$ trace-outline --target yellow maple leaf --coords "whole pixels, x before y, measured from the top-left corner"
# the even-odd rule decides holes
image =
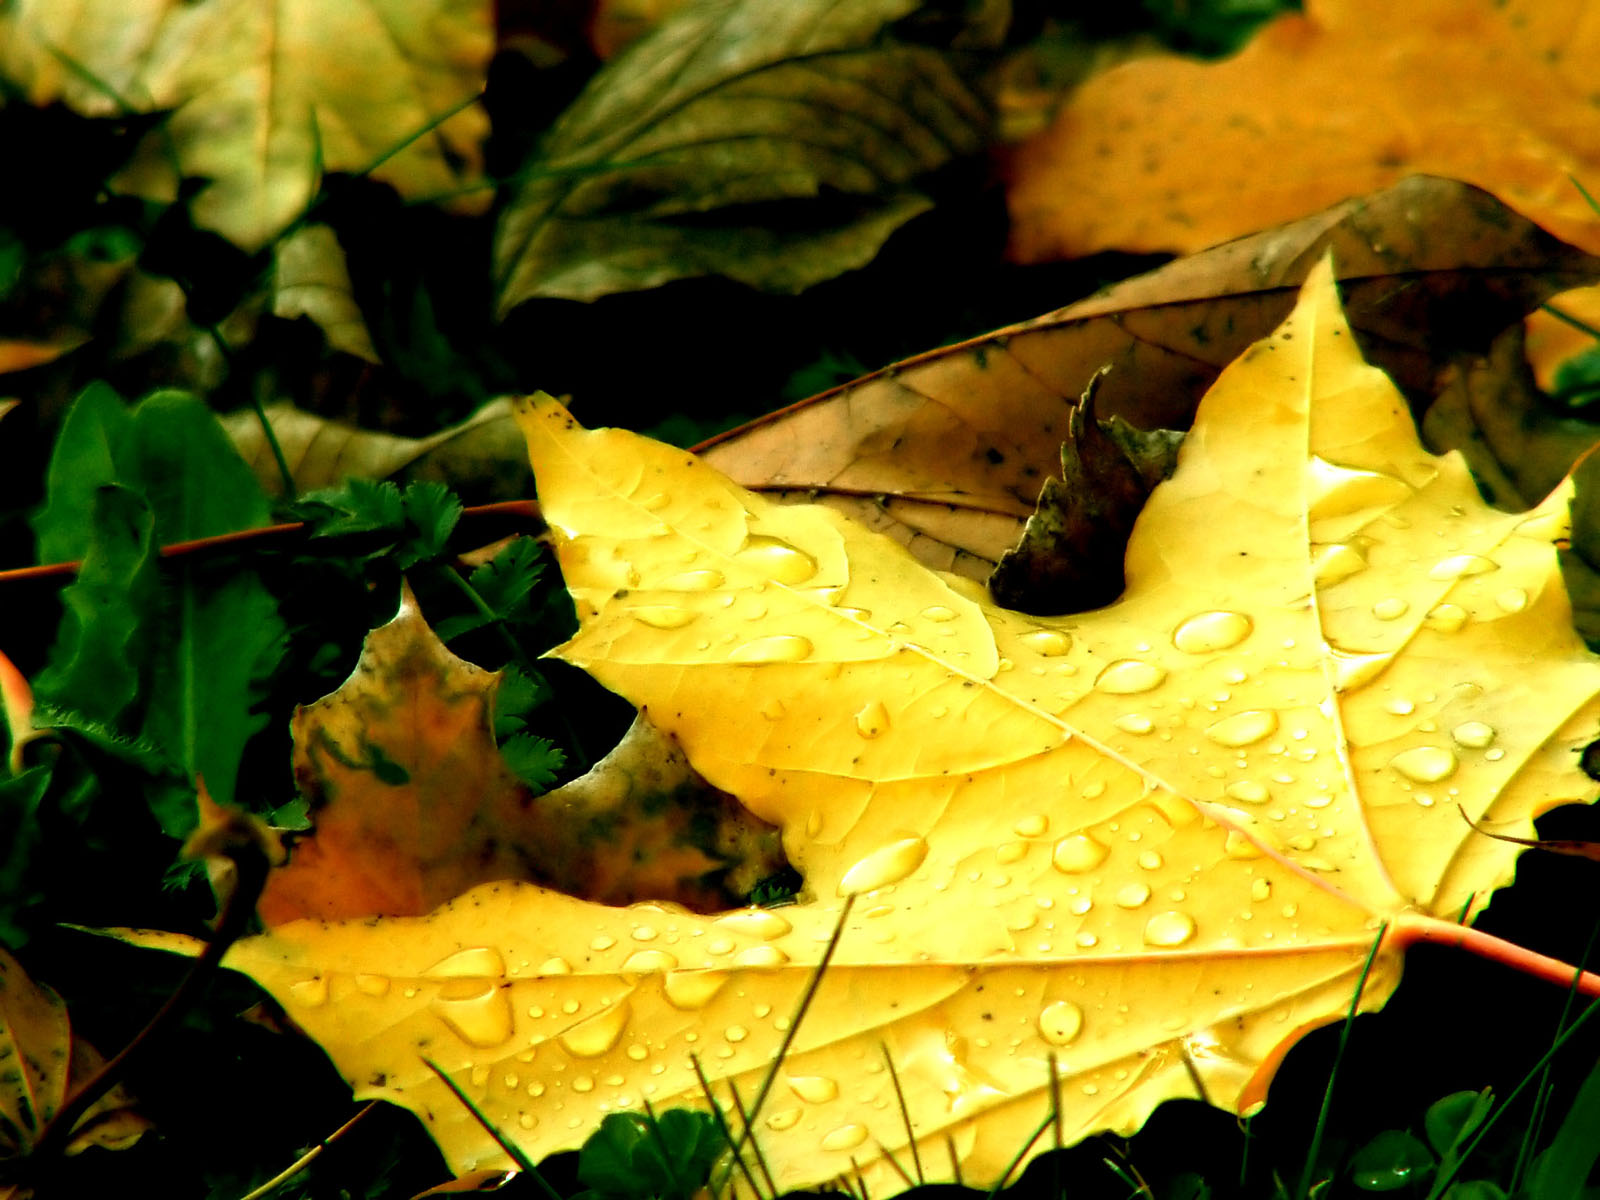
[[[559,653],[627,696],[676,736],[699,771],[780,827],[807,889],[795,907],[702,916],[663,906],[604,907],[524,885],[486,884],[424,918],[333,925],[299,921],[235,946],[227,961],[270,989],[358,1090],[417,1110],[458,1172],[502,1161],[499,1149],[422,1061],[436,1061],[501,1131],[536,1156],[579,1144],[608,1110],[705,1104],[696,1067],[724,1106],[733,1086],[748,1104],[783,1054],[753,1125],[778,1188],[810,1187],[858,1167],[871,1195],[898,1193],[910,1146],[932,1176],[993,1184],[1058,1102],[1063,1137],[1134,1128],[1164,1099],[1196,1095],[1238,1112],[1259,1104],[1282,1054],[1308,1030],[1384,1001],[1398,982],[1403,948],[1418,939],[1489,940],[1453,922],[1510,879],[1518,847],[1473,833],[1457,806],[1487,831],[1526,837],[1534,814],[1592,792],[1576,761],[1600,720],[1600,670],[1573,633],[1552,543],[1566,529],[1566,485],[1533,512],[1504,515],[1481,504],[1460,456],[1425,453],[1398,392],[1355,348],[1325,259],[1285,324],[1230,365],[1204,400],[1173,477],[1154,491],[1129,543],[1126,595],[1111,608],[1043,621],[993,607],[972,584],[922,568],[899,546],[820,506],[779,507],[739,488],[686,453],[619,430],[583,431],[548,397],[520,406],[542,495],[583,624]],[[803,1023],[791,1015],[836,926],[841,938]]]

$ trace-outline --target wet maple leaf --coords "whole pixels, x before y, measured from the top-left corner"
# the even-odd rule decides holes
[[[694,1059],[724,1106],[734,1085],[748,1103],[787,1036],[793,1036],[754,1126],[778,1189],[810,1187],[857,1167],[875,1196],[907,1186],[888,1160],[913,1144],[930,1175],[993,1184],[1059,1098],[1062,1136],[1132,1130],[1164,1099],[1197,1094],[1236,1112],[1257,1106],[1281,1057],[1307,1030],[1384,1001],[1398,982],[1404,946],[1419,939],[1487,940],[1452,921],[1510,879],[1518,849],[1467,827],[1526,837],[1536,813],[1591,794],[1575,754],[1600,722],[1598,663],[1574,636],[1552,544],[1566,528],[1566,484],[1532,513],[1505,515],[1482,505],[1460,456],[1425,453],[1397,390],[1355,350],[1324,260],[1288,321],[1228,368],[1204,400],[1173,477],[1154,490],[1128,546],[1126,593],[1116,605],[1070,618],[1033,619],[995,607],[971,584],[924,569],[897,545],[820,506],[777,506],[741,489],[686,453],[617,430],[583,431],[549,398],[522,407],[532,458],[582,628],[559,652],[647,710],[705,775],[780,827],[807,886],[797,906],[702,917],[666,906],[602,907],[531,887],[480,887],[426,918],[333,926],[301,921],[235,946],[228,961],[270,988],[359,1091],[413,1107],[459,1172],[504,1160],[488,1136],[421,1061],[437,1061],[499,1128],[536,1156],[578,1144],[608,1110],[705,1104]],[[849,898],[836,955],[797,1031],[791,1015]],[[1362,965],[1387,924],[1360,997]]]
[[[1072,95],[1050,127],[1018,149],[1009,190],[1013,257],[1029,262],[1113,248],[1136,251],[1194,250],[1294,218],[1420,172],[1448,176],[1479,185],[1567,241],[1600,250],[1600,221],[1570,179],[1593,180],[1600,172],[1600,125],[1591,96],[1593,59],[1600,46],[1600,18],[1584,0],[1511,0],[1501,3],[1424,0],[1398,7],[1379,0],[1308,0],[1304,12],[1280,16],[1236,56],[1211,64],[1166,55],[1124,64],[1090,81]]]

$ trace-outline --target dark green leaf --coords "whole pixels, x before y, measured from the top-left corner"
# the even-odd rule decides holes
[[[318,538],[377,533],[398,534],[405,524],[404,500],[399,488],[393,483],[350,478],[339,488],[315,492],[303,497],[296,507],[297,514],[311,525],[313,536]]]
[[[80,712],[91,720],[114,726],[140,693],[142,666],[149,653],[148,628],[159,615],[160,595],[151,510],[137,494],[120,486],[97,487],[83,531],[87,540],[77,580],[62,591],[65,611],[47,668],[34,683],[34,693],[40,704]]]
[[[580,1154],[578,1175],[581,1182],[602,1195],[626,1197],[658,1197],[664,1200],[685,1200],[706,1183],[711,1167],[726,1145],[713,1118],[707,1113],[675,1109],[654,1118],[636,1113],[613,1113],[606,1116],[598,1130],[585,1143]]]
[[[1434,1169],[1435,1161],[1427,1146],[1408,1131],[1388,1130],[1378,1135],[1356,1152],[1349,1165],[1349,1178],[1358,1187],[1367,1191],[1386,1192],[1408,1187],[1422,1180]]]
[[[32,519],[41,563],[82,559],[88,549],[96,494],[102,486],[121,481],[131,420],[126,405],[110,386],[97,382],[84,389],[68,411],[56,440],[46,477],[46,504]]]
[[[1443,1193],[1443,1200],[1506,1200],[1506,1192],[1499,1185],[1488,1180],[1457,1181]]]
[[[540,793],[547,791],[553,786],[565,761],[564,752],[548,739],[528,734],[518,734],[505,742],[500,749],[507,766],[523,781]]]
[[[1600,1138],[1595,1135],[1600,1126],[1600,1064],[1596,1064],[1580,1088],[1548,1149],[1539,1156],[1529,1180],[1529,1194],[1532,1200],[1579,1200],[1600,1153]]]
[[[916,186],[918,178],[984,145],[989,116],[940,50],[892,41],[885,28],[919,7],[918,0],[785,0],[704,0],[684,6],[603,68],[547,135],[496,231],[495,268],[501,313],[534,296],[588,299],[698,275],[721,274],[770,291],[794,292],[868,262],[891,232],[933,203]]]
[[[172,756],[189,780],[202,775],[214,800],[226,806],[235,803],[238,769],[247,742],[266,723],[266,714],[251,711],[261,696],[262,686],[282,653],[285,628],[275,601],[252,572],[239,571],[215,580],[199,569],[184,568],[176,578],[175,601],[164,614],[161,652],[155,656],[142,733]],[[193,801],[186,796],[178,811],[157,813],[165,831],[177,837],[187,833],[193,824]]]
[[[0,778],[0,943],[12,947],[20,946],[28,935],[17,919],[26,906],[32,891],[28,878],[28,868],[37,856],[42,835],[39,808],[51,779],[51,769],[40,765],[13,777]]]
[[[497,741],[503,742],[523,728],[532,712],[548,698],[548,687],[541,678],[528,676],[514,666],[508,666],[502,673],[493,696],[494,732]]]
[[[414,534],[400,548],[397,556],[401,569],[406,569],[421,561],[437,558],[444,553],[448,539],[461,515],[462,506],[458,498],[440,482],[420,482],[407,485],[403,498],[403,511]]]
[[[1437,1155],[1444,1158],[1476,1130],[1487,1116],[1493,1104],[1492,1094],[1486,1090],[1482,1092],[1465,1091],[1454,1093],[1439,1100],[1429,1107],[1424,1118],[1424,1128],[1428,1143]]]

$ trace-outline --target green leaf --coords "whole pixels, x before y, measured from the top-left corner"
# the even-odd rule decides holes
[[[655,1117],[628,1112],[610,1113],[580,1150],[578,1177],[583,1184],[604,1196],[656,1197],[662,1200],[685,1200],[706,1183],[711,1167],[727,1144],[710,1113],[675,1109]]]
[[[39,809],[51,778],[51,768],[40,766],[0,780],[0,943],[15,948],[27,940],[27,931],[19,919],[33,894],[28,879],[28,868],[37,856],[42,835]]]
[[[1444,1193],[1443,1200],[1506,1200],[1506,1192],[1497,1184],[1488,1180],[1472,1180],[1453,1183]]]
[[[110,386],[96,381],[85,388],[69,409],[57,437],[46,476],[46,505],[32,518],[40,563],[83,559],[91,537],[92,514],[98,489],[120,480],[119,459],[126,459],[125,445],[132,422],[125,404]]]
[[[548,791],[554,784],[565,761],[565,753],[548,739],[528,734],[517,734],[500,746],[501,754],[507,765],[521,780],[540,793]]]
[[[549,698],[549,690],[543,679],[527,675],[513,665],[504,669],[493,696],[494,732],[497,741],[502,742],[522,730],[532,712]]]
[[[918,178],[983,146],[989,116],[941,50],[893,41],[886,27],[920,7],[916,0],[785,0],[703,0],[684,6],[603,68],[549,132],[502,216],[495,247],[495,270],[501,314],[534,296],[588,300],[698,275],[722,274],[755,287],[790,293],[869,262],[892,231],[933,203],[916,185]]]
[[[158,545],[190,540],[266,524],[270,510],[261,489],[208,408],[193,396],[177,391],[158,391],[130,410],[111,388],[98,382],[85,389],[71,407],[56,443],[47,475],[47,504],[33,519],[41,562],[77,559],[85,555],[95,493],[102,487],[117,483],[145,499],[151,511]]]
[[[274,599],[252,572],[238,571],[214,580],[201,567],[185,566],[176,580],[176,601],[164,615],[162,652],[155,656],[142,734],[167,750],[189,779],[202,775],[213,798],[223,806],[235,803],[238,772],[246,742],[266,724],[266,714],[252,711],[283,649],[285,628]],[[192,797],[186,793],[174,803],[159,805],[156,815],[166,833],[180,837],[192,829],[195,813]]]
[[[34,693],[40,704],[81,712],[91,720],[114,726],[140,693],[142,666],[149,654],[148,628],[160,610],[160,582],[155,557],[153,513],[141,497],[125,487],[110,485],[96,488],[84,532],[87,542],[77,580],[62,591],[65,612],[45,670],[34,683]]]
[[[1429,1107],[1424,1118],[1424,1128],[1428,1143],[1441,1159],[1446,1158],[1472,1134],[1485,1120],[1493,1106],[1493,1094],[1486,1090],[1481,1092],[1467,1091],[1457,1092],[1442,1098]]]
[[[1409,1132],[1402,1130],[1388,1130],[1376,1136],[1354,1155],[1349,1166],[1349,1178],[1358,1187],[1366,1191],[1387,1192],[1411,1186],[1431,1172],[1436,1163],[1426,1145]]]
[[[1600,1126],[1600,1063],[1597,1063],[1581,1086],[1548,1149],[1539,1156],[1529,1179],[1528,1195],[1534,1200],[1578,1200],[1600,1155],[1600,1141],[1595,1132]]]
[[[318,538],[335,537],[383,532],[397,534],[405,525],[404,499],[396,484],[351,477],[339,488],[321,490],[305,496],[295,507],[295,512],[311,526],[312,536]]]
[[[448,539],[461,515],[462,506],[458,498],[442,483],[428,481],[408,484],[403,497],[403,512],[414,533],[399,549],[398,560],[402,569],[407,569],[419,562],[438,557],[444,553]]]

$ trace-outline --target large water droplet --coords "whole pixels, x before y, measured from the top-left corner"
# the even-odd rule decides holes
[[[885,705],[879,700],[872,700],[855,713],[855,720],[857,731],[861,736],[869,739],[877,737],[888,727],[889,719]]]
[[[862,858],[846,871],[838,885],[838,891],[841,896],[867,892],[899,882],[914,872],[926,858],[929,847],[922,837],[910,837],[897,840],[881,847]]]
[[[718,570],[705,569],[686,571],[672,576],[662,581],[660,587],[664,590],[691,592],[701,592],[714,590],[722,586],[725,581],[723,574]]]
[[[627,975],[642,975],[671,970],[679,964],[674,954],[658,949],[649,949],[635,952],[624,961],[621,968],[622,972]]]
[[[1119,695],[1143,693],[1157,687],[1166,677],[1165,670],[1155,665],[1132,659],[1122,659],[1110,664],[1100,672],[1095,682],[1095,687],[1106,693]]]
[[[822,1150],[835,1152],[849,1150],[861,1145],[868,1139],[868,1131],[865,1126],[857,1123],[850,1123],[835,1128],[823,1137],[821,1144]]]
[[[327,979],[319,976],[292,984],[289,989],[291,998],[297,1004],[307,1007],[319,1007],[327,1003],[329,996],[329,987]]]
[[[475,947],[461,950],[445,957],[426,970],[424,974],[431,978],[456,978],[479,977],[497,978],[505,975],[506,969],[503,957],[497,950],[489,947]]]
[[[1062,838],[1055,845],[1052,856],[1052,863],[1057,870],[1069,874],[1087,872],[1100,865],[1109,853],[1108,847],[1086,834],[1074,834]]]
[[[1233,647],[1242,641],[1251,633],[1253,625],[1249,617],[1241,613],[1217,610],[1200,613],[1182,623],[1173,634],[1173,640],[1178,649],[1188,653],[1199,654],[1212,652]]]
[[[803,1114],[803,1110],[796,1108],[788,1108],[775,1111],[766,1117],[765,1122],[768,1128],[780,1132],[794,1127],[800,1120]]]
[[[1139,907],[1149,900],[1151,893],[1149,886],[1141,882],[1124,885],[1116,894],[1115,901],[1119,907],[1131,909]]]
[[[792,927],[790,922],[777,913],[764,909],[755,908],[735,911],[716,919],[715,925],[742,934],[768,940],[774,939],[790,932]]]
[[[663,980],[663,989],[667,999],[673,1006],[683,1010],[694,1010],[703,1007],[717,994],[729,977],[728,972],[720,970],[676,970],[668,973]]]
[[[1450,733],[1456,743],[1466,748],[1479,749],[1489,746],[1496,737],[1496,730],[1490,725],[1476,721],[1469,721],[1456,726]]]
[[[1510,588],[1502,591],[1495,597],[1496,606],[1508,614],[1513,614],[1523,611],[1528,603],[1528,593],[1522,588]]]
[[[663,630],[670,630],[684,627],[695,619],[695,613],[676,605],[649,605],[636,607],[630,610],[630,615],[639,622],[650,627]]]
[[[354,980],[357,991],[365,995],[373,997],[380,997],[386,995],[390,990],[392,985],[389,977],[377,974],[358,974]]]
[[[1048,828],[1049,818],[1043,813],[1032,813],[1018,819],[1013,826],[1013,831],[1017,836],[1030,838],[1042,836]]]
[[[1272,885],[1270,880],[1263,878],[1255,878],[1251,884],[1251,899],[1255,902],[1264,902],[1272,896]]]
[[[814,576],[818,568],[817,561],[810,555],[789,543],[778,538],[756,534],[747,537],[743,546],[735,556],[735,560],[780,583],[791,585],[802,583]]]
[[[1424,625],[1428,628],[1439,632],[1448,633],[1456,632],[1464,626],[1468,618],[1467,612],[1460,606],[1450,603],[1442,603],[1430,610],[1424,620]]]
[[[797,1097],[806,1102],[816,1104],[831,1102],[839,1095],[839,1086],[833,1078],[819,1075],[787,1076],[785,1081]]]
[[[1410,604],[1405,600],[1398,597],[1391,597],[1378,600],[1372,606],[1373,615],[1380,620],[1389,621],[1398,619],[1406,614],[1409,610]]]
[[[770,945],[755,945],[736,953],[732,961],[737,966],[756,969],[776,968],[785,964],[790,960],[788,954],[778,947]]]
[[[788,663],[803,661],[812,654],[813,644],[808,638],[796,635],[773,635],[752,640],[734,648],[729,654],[728,662],[747,664]]]
[[[1150,733],[1153,728],[1153,723],[1150,718],[1141,714],[1126,714],[1115,719],[1113,723],[1116,728],[1129,734],[1142,735]]]
[[[627,1000],[623,1000],[570,1027],[558,1037],[561,1044],[574,1057],[591,1058],[605,1054],[617,1044],[632,1015],[631,1006]]]
[[[1052,1045],[1063,1046],[1072,1043],[1081,1033],[1084,1016],[1082,1009],[1075,1003],[1063,1000],[1048,1005],[1039,1013],[1038,1028],[1043,1039]]]
[[[1174,947],[1189,941],[1196,934],[1196,925],[1193,919],[1185,913],[1177,911],[1166,911],[1152,916],[1145,926],[1144,939],[1148,945],[1163,947]]]
[[[1320,587],[1329,587],[1364,570],[1367,564],[1362,554],[1351,546],[1341,543],[1318,545],[1313,552],[1312,567],[1314,583]]]
[[[487,1048],[498,1046],[510,1038],[514,1027],[514,1020],[507,992],[488,980],[459,979],[445,983],[429,1008],[464,1042],[476,1047]]]
[[[1418,746],[1395,755],[1388,764],[1406,778],[1415,782],[1431,783],[1445,779],[1456,771],[1458,764],[1457,756],[1446,748],[1431,746]]]
[[[1268,789],[1257,781],[1241,780],[1231,784],[1225,789],[1226,795],[1234,799],[1251,804],[1260,804],[1266,802],[1270,797]]]
[[[1163,863],[1162,857],[1158,852],[1151,850],[1141,852],[1138,856],[1137,862],[1140,867],[1147,870],[1156,870],[1162,867]]]
[[[1067,634],[1054,630],[1037,629],[1021,635],[1020,641],[1036,653],[1043,657],[1054,657],[1064,655],[1071,649],[1071,639]]]
[[[1497,569],[1498,564],[1487,558],[1479,555],[1464,554],[1449,556],[1439,561],[1429,571],[1429,578],[1441,581],[1484,574]]]
[[[1205,735],[1216,744],[1231,748],[1247,746],[1264,739],[1278,728],[1277,714],[1269,710],[1247,710],[1222,719],[1205,728]]]
[[[922,610],[921,617],[929,622],[938,623],[947,623],[955,620],[958,614],[954,610],[942,605],[933,605]]]

